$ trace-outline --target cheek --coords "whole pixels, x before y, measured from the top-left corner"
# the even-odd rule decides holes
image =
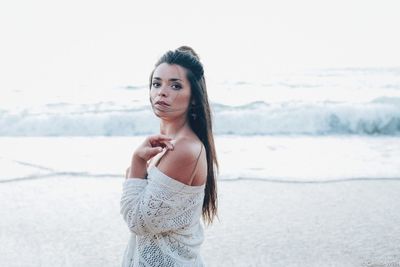
[[[154,99],[155,95],[155,90],[150,89],[149,92],[149,96],[151,100]]]
[[[187,106],[189,104],[190,98],[190,94],[184,93],[186,94],[178,94],[175,101],[178,103],[180,104],[178,105]]]

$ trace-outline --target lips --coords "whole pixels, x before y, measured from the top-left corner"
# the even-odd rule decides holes
[[[170,106],[170,105],[163,101],[157,101],[155,104],[166,106]]]

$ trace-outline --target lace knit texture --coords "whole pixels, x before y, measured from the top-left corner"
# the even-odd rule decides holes
[[[133,178],[126,179],[123,184],[123,191],[120,204],[121,214],[131,233],[129,242],[125,250],[122,265],[123,267],[142,266],[161,266],[165,267],[174,266],[204,266],[200,253],[200,246],[204,239],[204,232],[201,217],[205,185],[197,186],[188,186],[164,174],[156,166],[152,166],[148,171],[147,179]]]

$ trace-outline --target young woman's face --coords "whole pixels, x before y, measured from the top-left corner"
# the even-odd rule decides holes
[[[188,108],[191,95],[191,89],[189,80],[186,77],[186,69],[178,65],[163,63],[156,67],[151,81],[150,98],[153,110],[156,115],[161,118],[171,118],[186,115]],[[157,103],[160,101],[165,103]]]

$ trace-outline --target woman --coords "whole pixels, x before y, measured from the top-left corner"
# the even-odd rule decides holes
[[[209,225],[217,214],[216,172],[218,168],[213,136],[211,117],[203,68],[196,53],[189,47],[183,46],[173,51],[169,51],[160,58],[150,76],[150,101],[154,114],[160,118],[160,134],[150,136],[134,151],[130,166],[126,172],[126,179],[123,184],[123,193],[121,199],[121,213],[131,232],[131,236],[124,255],[123,266],[204,266],[200,251],[204,236],[201,218]]]

